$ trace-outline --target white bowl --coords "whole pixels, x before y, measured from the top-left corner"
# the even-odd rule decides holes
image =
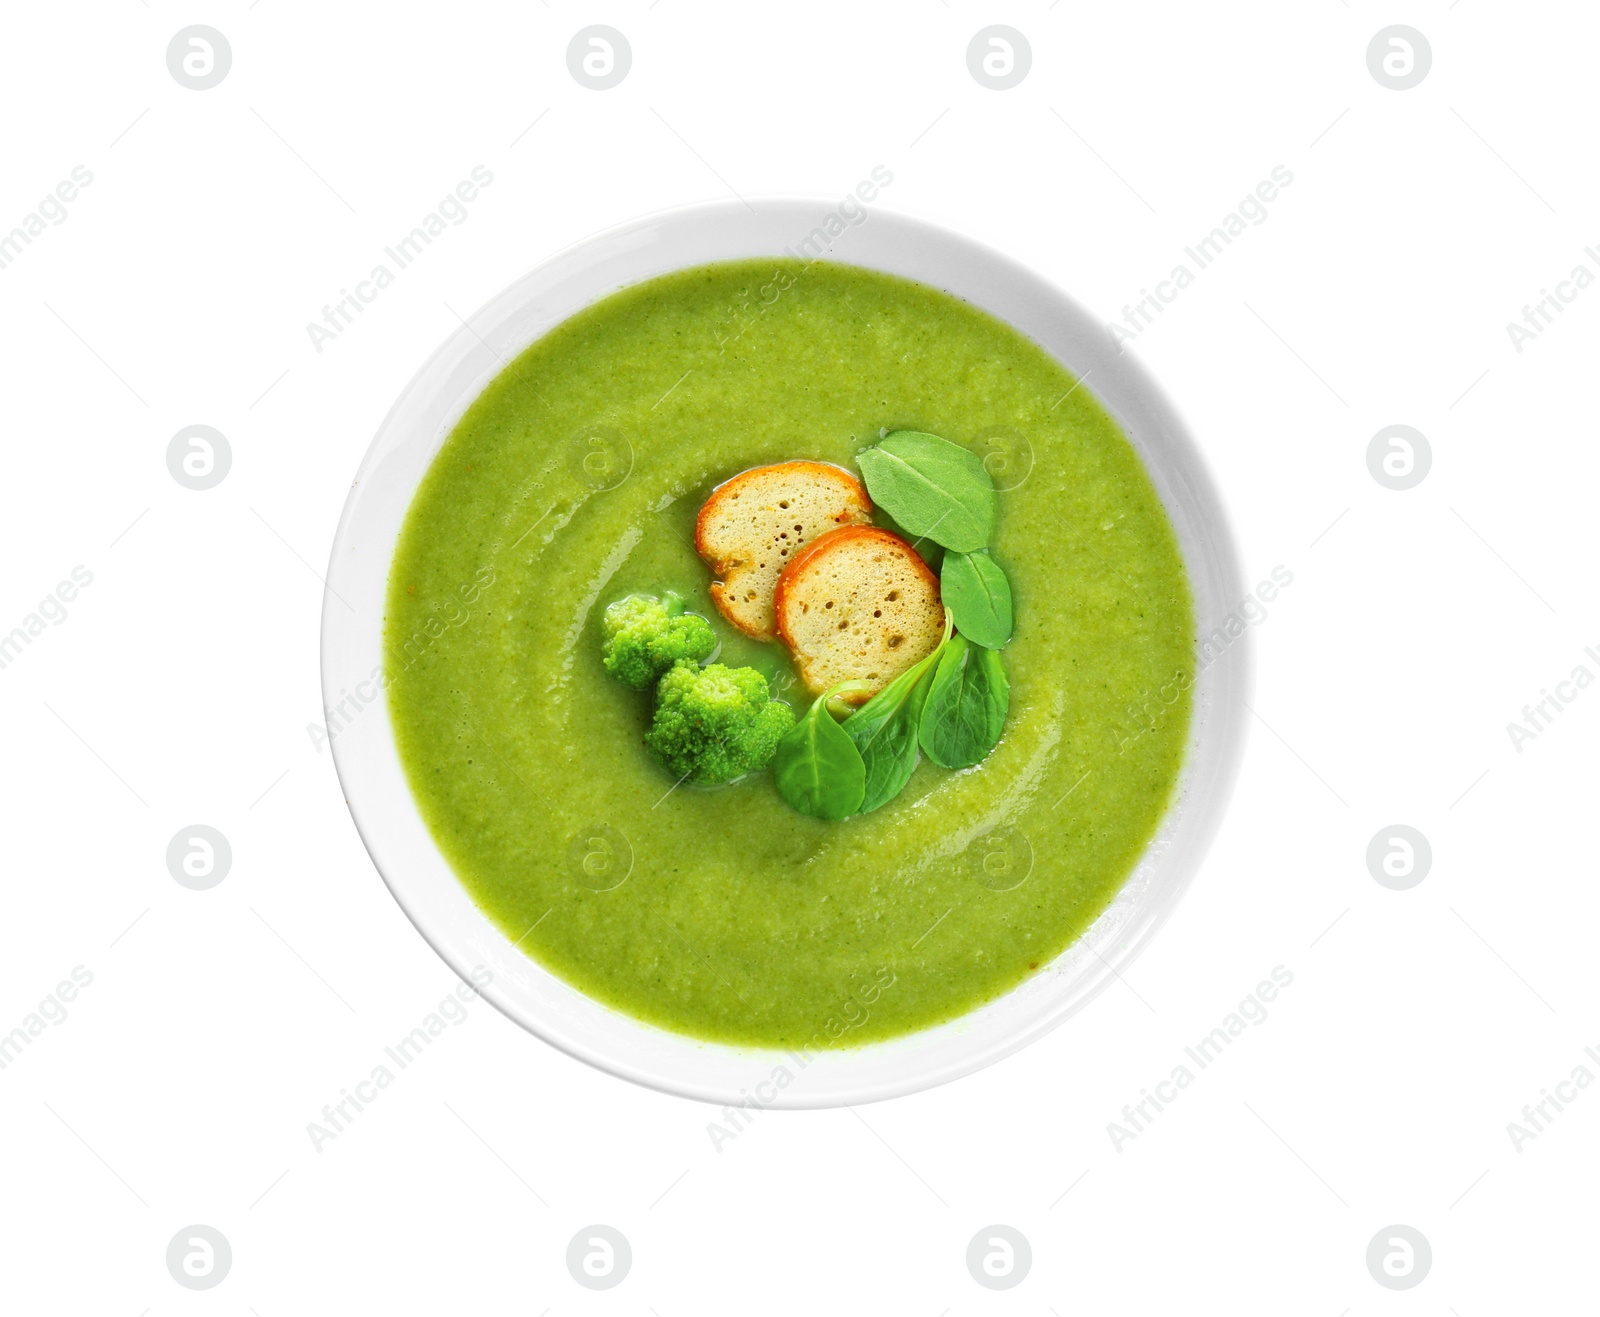
[[[1250,672],[1248,633],[1199,666],[1187,754],[1173,804],[1128,882],[1083,938],[1013,991],[952,1022],[884,1042],[800,1058],[786,1052],[701,1042],[639,1022],[580,993],[519,951],[475,905],[436,846],[413,801],[397,752],[386,701],[378,690],[386,580],[402,522],[418,484],[462,412],[510,359],[561,321],[619,288],[691,265],[794,251],[836,208],[830,201],[771,199],[695,206],[639,219],[585,240],[531,271],[470,318],[418,372],[387,415],[360,468],[336,535],[323,611],[322,668],[326,704],[362,708],[331,743],[337,770],[360,835],[392,893],[425,938],[459,975],[492,973],[483,995],[524,1028],[579,1059],[640,1084],[720,1104],[794,1108],[856,1104],[921,1090],[976,1070],[1031,1042],[1085,1006],[1146,946],[1192,880],[1223,814],[1243,747]],[[836,238],[827,258],[918,280],[979,306],[1033,339],[1082,380],[1135,444],[1177,533],[1193,589],[1199,637],[1215,633],[1244,594],[1227,520],[1197,448],[1153,381],[1092,317],[1036,274],[966,237],[876,208]],[[777,1067],[792,1081],[779,1088]]]

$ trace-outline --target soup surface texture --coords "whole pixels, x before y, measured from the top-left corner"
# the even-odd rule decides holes
[[[624,289],[563,322],[505,366],[454,427],[414,496],[392,565],[385,619],[385,679],[400,755],[424,820],[472,898],[523,952],[584,993],[646,1022],[704,1040],[780,1048],[852,1047],[944,1022],[1004,993],[1061,954],[1109,903],[1149,843],[1175,788],[1187,736],[1194,662],[1192,602],[1174,531],[1134,449],[1086,388],[1030,340],[975,307],[928,287],[841,263],[770,260],[697,267]],[[715,485],[752,466],[805,457],[855,469],[854,454],[901,428],[938,434],[983,456],[1002,493],[993,554],[1012,582],[1017,630],[1003,654],[1012,694],[1003,740],[978,768],[954,773],[923,760],[902,794],[878,811],[839,822],[818,822],[788,807],[764,771],[722,788],[679,786],[643,749],[652,700],[609,679],[601,666],[601,613],[623,595],[678,590],[718,631],[721,663],[760,667],[777,697],[807,707],[785,649],[738,634],[709,601],[710,574],[691,546],[695,513]]]

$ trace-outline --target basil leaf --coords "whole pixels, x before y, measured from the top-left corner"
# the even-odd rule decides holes
[[[1013,630],[1012,598],[1007,576],[987,552],[946,554],[941,569],[941,593],[944,604],[953,614],[956,628],[972,642],[988,649],[1000,650],[1011,638]]]
[[[918,732],[921,716],[939,654],[944,646],[939,647],[890,683],[845,721],[843,728],[857,746],[865,764],[865,794],[859,812],[872,812],[897,796],[916,767],[918,755]]]
[[[825,820],[840,820],[860,810],[865,791],[865,765],[854,741],[826,710],[827,701],[838,687],[821,695],[778,743],[770,765],[777,788],[784,800],[802,814]]]
[[[969,552],[984,547],[993,536],[998,510],[998,496],[991,477],[978,455],[935,435],[912,431],[898,431],[856,456],[870,497],[914,537],[926,537],[956,552]]]
[[[923,751],[938,765],[955,770],[975,765],[987,756],[1001,736],[1009,703],[1009,683],[998,651],[972,645],[964,635],[956,634],[945,647],[922,711],[918,736]]]

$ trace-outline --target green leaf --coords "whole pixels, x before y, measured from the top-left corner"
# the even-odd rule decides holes
[[[899,795],[916,766],[918,754],[918,728],[935,667],[949,634],[949,613],[942,645],[899,676],[846,720],[842,727],[858,747],[865,765],[865,795],[859,812],[871,812]]]
[[[957,634],[945,646],[922,711],[919,730],[921,748],[935,763],[950,769],[968,768],[986,758],[1001,736],[1009,704],[1009,684],[999,652],[970,644],[965,636]]]
[[[885,437],[879,444],[858,454],[857,460],[871,498],[913,537],[926,537],[956,552],[969,552],[985,547],[994,533],[999,500],[991,477],[978,455],[935,435],[912,431],[899,431]]]
[[[859,811],[865,794],[865,764],[854,741],[826,710],[827,700],[841,687],[836,687],[816,699],[808,711],[779,742],[771,762],[775,783],[782,798],[799,812],[822,820],[839,820]]]
[[[999,650],[1010,640],[1013,632],[1012,598],[1007,576],[987,552],[946,554],[941,571],[941,592],[944,605],[953,612],[956,629],[974,643],[989,649]]]

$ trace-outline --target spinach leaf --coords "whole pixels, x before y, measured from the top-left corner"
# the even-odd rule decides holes
[[[886,436],[879,444],[858,454],[857,461],[871,498],[914,537],[926,537],[956,552],[970,552],[984,547],[993,535],[998,511],[998,496],[991,477],[979,456],[936,435],[912,431],[899,431]]]
[[[918,728],[936,664],[950,634],[950,616],[947,609],[945,634],[938,648],[896,678],[845,721],[843,728],[859,749],[865,765],[865,795],[859,812],[866,813],[877,809],[898,795],[914,770],[918,759]]]
[[[919,741],[924,752],[938,765],[953,769],[971,767],[986,757],[1000,738],[1009,704],[1009,683],[998,651],[972,645],[963,634],[956,634],[945,646],[923,708],[919,729]]]
[[[1013,630],[1012,597],[1006,574],[986,552],[946,554],[941,569],[941,592],[944,604],[953,613],[956,628],[972,642],[988,649],[1000,649],[1010,640]]]
[[[816,699],[808,711],[779,741],[771,762],[776,787],[783,799],[799,812],[823,820],[839,820],[859,811],[865,794],[866,771],[863,758],[854,741],[826,710],[829,698],[842,688],[859,687],[862,683],[841,683]]]

